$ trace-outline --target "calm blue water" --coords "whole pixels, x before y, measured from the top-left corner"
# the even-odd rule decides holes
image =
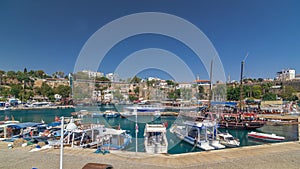
[[[21,122],[39,122],[43,120],[47,123],[53,122],[56,115],[57,116],[61,116],[70,117],[72,112],[77,111],[81,109],[92,111],[96,111],[108,109],[113,109],[108,106],[106,107],[97,108],[93,107],[87,107],[76,109],[59,109],[37,110],[22,110],[0,111],[0,121],[4,120],[5,116],[11,117],[12,116],[17,120]],[[125,150],[130,151],[135,151],[136,138],[135,135],[135,117],[125,118],[109,118],[100,117],[96,118],[84,118],[82,122],[90,122],[104,124],[108,127],[117,127],[119,124],[123,130],[128,130],[133,137],[132,142]],[[144,129],[146,123],[159,123],[168,122],[168,130],[176,119],[176,117],[171,116],[167,116],[156,119],[151,116],[138,116],[138,126],[139,128],[137,140],[138,140],[138,152],[144,152],[143,139]],[[294,141],[298,139],[298,125],[286,125],[282,126],[265,126],[257,130],[257,131],[269,133],[274,133],[278,135],[286,137],[286,141]],[[169,149],[168,153],[173,154],[201,151],[201,150],[190,145],[180,140],[173,134],[168,131],[167,134],[169,145]],[[256,141],[257,140],[248,139],[247,135],[249,131],[243,130],[226,130],[235,137],[239,138],[242,146],[249,146],[256,145],[265,144],[267,143]],[[227,131],[220,129],[221,133]]]

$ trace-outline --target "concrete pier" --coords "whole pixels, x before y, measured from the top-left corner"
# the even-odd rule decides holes
[[[77,149],[65,148],[64,153],[64,168],[67,169],[75,168],[80,169],[87,163],[99,163],[110,164],[117,169],[141,168],[152,169],[165,168],[172,169],[176,168],[181,169],[186,168],[191,169],[208,168],[225,169],[229,168],[248,169],[280,169],[284,168],[293,169],[299,169],[300,163],[300,146],[299,142],[285,142],[287,143],[264,144],[264,145],[227,149],[210,151],[172,155],[151,154],[120,151],[111,151],[111,153],[105,155],[92,153],[96,150],[88,149]],[[46,168],[59,168],[59,149],[50,149],[37,152],[29,152],[29,148],[19,148],[7,149],[7,143],[0,143],[0,154],[1,158],[0,165],[0,169],[8,169],[12,168],[16,169],[31,168],[37,168],[41,169]]]

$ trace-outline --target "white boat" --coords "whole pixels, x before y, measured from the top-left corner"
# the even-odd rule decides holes
[[[157,119],[161,117],[161,112],[159,111],[155,111],[154,114],[154,118]]]
[[[217,133],[217,138],[220,142],[222,144],[226,146],[227,147],[236,147],[240,146],[240,144],[239,140],[234,138],[230,133],[219,133],[218,135]]]
[[[286,138],[282,136],[277,136],[276,134],[272,134],[262,133],[255,132],[251,131],[253,132],[248,133],[248,137],[251,138],[258,139],[260,140],[273,142],[282,141]]]
[[[133,111],[123,111],[125,112],[120,112],[121,117],[123,118],[132,117],[130,116],[134,116],[137,114]]]
[[[208,133],[207,128],[216,125],[215,123],[209,120],[205,120],[201,122],[195,121],[188,121],[184,122],[185,126],[181,126],[173,125],[171,130],[170,128],[170,131],[174,133],[178,137],[183,140],[192,145],[206,151],[215,149],[215,147],[211,146],[208,139]]]
[[[132,111],[133,110],[137,110],[137,112],[152,112],[159,111],[163,111],[165,108],[155,104],[151,105],[145,105],[129,106],[125,108]]]
[[[104,117],[109,118],[114,118],[119,116],[121,115],[117,112],[112,110],[106,110],[103,114]]]
[[[162,124],[146,124],[144,132],[144,139],[145,151],[148,153],[167,153],[168,149],[168,143],[166,135],[166,127]]]

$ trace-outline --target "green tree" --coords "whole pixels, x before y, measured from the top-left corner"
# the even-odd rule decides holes
[[[200,99],[204,99],[205,94],[204,89],[204,87],[200,85],[198,85],[198,98]]]
[[[260,99],[262,96],[262,89],[260,85],[254,85],[252,88],[252,96],[257,99]]]
[[[227,90],[227,100],[238,101],[240,97],[240,89],[239,87],[233,88],[235,87],[229,87]]]
[[[141,82],[141,79],[139,77],[135,76],[134,76],[131,81],[131,83],[135,83],[136,84]]]
[[[0,70],[0,85],[2,85],[3,77],[3,76],[6,72],[2,70]]]
[[[23,88],[22,87],[20,84],[13,84],[12,86],[11,84],[10,95],[11,95],[15,97],[15,98],[19,98],[19,95]]]
[[[295,95],[293,94],[297,92],[296,91],[292,86],[283,86],[283,90],[280,95],[284,100],[292,101],[292,100],[296,99]]]
[[[47,83],[43,82],[40,89],[41,93],[41,95],[45,96],[43,97],[47,96],[48,98],[53,96],[54,98],[54,91],[53,90]]]
[[[263,95],[262,98],[263,101],[275,101],[276,99],[276,94],[272,93],[267,93]]]
[[[66,98],[70,96],[71,92],[71,87],[70,86],[60,85],[58,87],[54,88],[54,93],[57,94],[61,95],[63,97],[61,98]]]
[[[8,78],[15,78],[16,76],[16,72],[14,71],[8,71],[6,74]]]

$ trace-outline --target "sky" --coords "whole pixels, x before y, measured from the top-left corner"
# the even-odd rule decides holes
[[[277,72],[286,68],[292,68],[296,70],[296,74],[300,74],[300,0],[228,0],[224,1],[216,0],[179,1],[175,0],[153,0],[149,1],[141,0],[98,1],[94,0],[84,1],[46,0],[42,1],[36,0],[19,1],[13,0],[0,0],[0,70],[23,70],[26,66],[27,70],[43,70],[50,75],[58,70],[66,73],[73,72],[76,61],[83,47],[93,34],[107,24],[119,18],[132,14],[146,12],[158,12],[170,14],[181,18],[193,24],[205,34],[216,50],[223,65],[226,77],[230,76],[230,80],[240,80],[240,64],[248,52],[249,54],[245,61],[244,78],[274,78]],[[124,39],[111,48],[102,61],[98,70],[105,73],[114,72],[119,63],[134,52],[150,48],[157,48],[172,52],[188,65],[194,75],[204,79],[209,79],[209,73],[195,52],[187,45],[174,38],[157,34],[141,34]],[[155,76],[163,78],[173,77],[171,73],[153,68],[139,72],[139,76]],[[104,44],[112,39],[103,39]],[[129,29],[132,27],[120,27],[119,29]],[[188,33],[182,30],[182,34]]]

